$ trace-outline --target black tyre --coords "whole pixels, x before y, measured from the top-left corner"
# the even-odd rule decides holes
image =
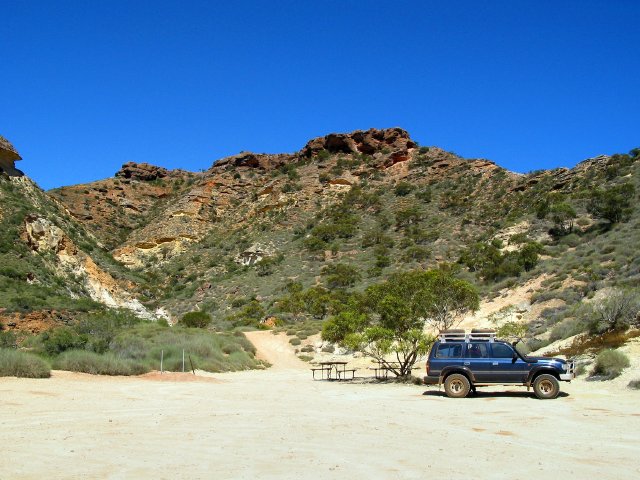
[[[444,385],[447,396],[451,398],[463,398],[467,396],[471,388],[470,382],[467,377],[461,374],[450,374],[446,379]]]
[[[533,389],[535,394],[537,398],[542,399],[553,399],[557,397],[560,391],[559,383],[557,379],[552,375],[548,374],[541,374],[534,380],[533,385]]]

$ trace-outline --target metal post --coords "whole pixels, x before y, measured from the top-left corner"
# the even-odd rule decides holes
[[[163,373],[163,353],[164,353],[162,349],[161,351],[161,364],[160,362],[161,373]]]
[[[185,351],[183,348],[182,363],[182,371],[184,374],[185,368]]]

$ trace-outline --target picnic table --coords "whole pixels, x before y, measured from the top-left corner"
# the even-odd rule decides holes
[[[400,362],[382,362],[374,360],[371,361],[377,365],[368,368],[374,371],[374,375],[376,379],[384,380],[388,379],[388,375],[390,371],[393,372],[393,370],[400,370]],[[419,369],[420,367],[413,366],[412,369],[413,370]]]
[[[376,379],[387,379],[388,377],[389,371],[392,371],[394,369],[399,369],[401,363],[397,362],[388,362],[384,363],[379,361],[372,360],[376,365],[368,368],[374,371],[374,375]]]
[[[354,378],[356,369],[347,369],[346,367],[348,362],[344,361],[325,361],[317,363],[320,367],[312,368],[313,379],[316,380],[316,372],[320,372],[320,380],[347,380],[350,373],[351,375],[350,380]]]

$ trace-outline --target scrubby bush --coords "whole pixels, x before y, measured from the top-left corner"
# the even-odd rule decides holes
[[[415,186],[408,182],[404,181],[399,181],[396,185],[394,189],[394,194],[397,196],[405,196],[411,193],[415,188]]]
[[[627,220],[630,216],[633,209],[632,207],[635,195],[635,187],[629,182],[606,189],[595,189],[591,194],[587,209],[594,216],[608,221],[612,224]]]
[[[211,315],[206,312],[200,311],[195,311],[187,313],[183,316],[179,323],[185,327],[196,328],[204,328],[208,327],[212,323],[212,319]]]
[[[141,362],[120,358],[110,353],[100,354],[84,350],[69,350],[58,356],[54,361],[54,365],[56,369],[86,373],[100,375],[136,375],[148,372],[150,369]]]
[[[628,387],[633,389],[640,390],[640,379],[636,379],[638,380],[633,380],[629,382]]]
[[[57,355],[67,350],[83,348],[88,340],[88,336],[78,334],[73,328],[64,326],[65,327],[59,327],[47,332],[41,334],[42,347],[47,354],[51,356]]]
[[[618,377],[625,368],[629,367],[630,363],[629,358],[624,353],[617,350],[608,349],[601,352],[596,358],[593,371],[591,375],[593,377],[603,377],[603,379],[612,379]]]
[[[323,268],[321,273],[326,279],[327,285],[330,289],[339,288],[344,288],[353,286],[356,282],[360,280],[361,276],[357,268],[348,264],[336,263],[337,264],[328,265]]]
[[[17,348],[17,337],[15,333],[10,331],[3,331],[2,332],[0,328],[0,348]]]
[[[640,313],[640,295],[637,290],[628,290],[616,289],[611,292],[603,299],[597,302],[593,302],[583,311],[583,317],[589,328],[592,333],[603,333],[609,331],[622,331],[637,323],[638,317]]]
[[[27,378],[49,378],[51,369],[49,365],[46,361],[35,355],[17,350],[13,349],[6,349],[2,348],[0,351],[0,376],[11,376]]]

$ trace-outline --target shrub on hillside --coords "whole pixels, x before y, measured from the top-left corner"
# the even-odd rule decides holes
[[[640,379],[636,379],[638,380],[633,380],[629,382],[628,386],[629,388],[638,389],[636,390],[640,389]]]
[[[183,316],[179,323],[185,327],[194,328],[204,328],[208,327],[212,323],[212,319],[211,315],[206,312],[200,311],[195,311],[187,313]]]
[[[43,333],[41,336],[42,347],[47,354],[51,356],[57,355],[69,349],[79,349],[84,348],[88,340],[87,335],[80,335],[71,327],[63,326]]]
[[[617,350],[608,349],[603,351],[597,356],[591,377],[603,377],[603,379],[612,379],[618,377],[624,369],[630,366],[630,360],[624,353]]]
[[[329,289],[351,287],[358,281],[361,279],[361,275],[356,267],[347,264],[337,263],[336,264],[328,265],[323,268],[321,272],[326,279],[327,285]]]
[[[46,378],[50,377],[50,367],[47,362],[35,355],[17,350],[13,349],[0,349],[0,377],[5,376],[11,376],[27,378]]]

